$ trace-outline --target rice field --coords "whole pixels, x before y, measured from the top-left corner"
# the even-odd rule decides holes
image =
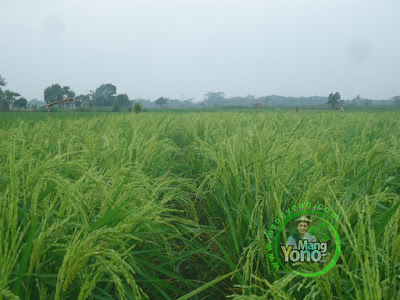
[[[386,112],[248,112],[133,113],[63,116],[24,118],[17,119],[10,113],[0,114],[0,214],[0,299],[227,299],[400,299],[400,111]],[[342,250],[337,264],[327,273],[318,277],[309,278],[273,269],[265,246],[270,242],[267,232],[277,217],[288,208],[305,202],[322,203],[339,213],[338,231],[342,242]]]

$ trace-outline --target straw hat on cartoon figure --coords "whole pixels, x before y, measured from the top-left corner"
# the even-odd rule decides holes
[[[313,223],[310,219],[305,216],[301,216],[300,218],[296,219],[293,223],[297,230],[297,233],[289,237],[287,241],[286,246],[287,247],[291,245],[293,246],[293,249],[297,249],[298,243],[300,239],[306,240],[309,242],[316,242],[316,237],[312,235],[308,232],[310,228],[311,224],[313,224]]]

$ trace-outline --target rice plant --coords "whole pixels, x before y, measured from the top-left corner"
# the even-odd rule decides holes
[[[0,290],[0,299],[195,299],[400,299],[400,174],[400,119],[397,112],[305,112],[283,112],[243,112],[108,114],[77,114],[72,118],[54,116],[44,119],[12,119],[11,114],[1,114],[11,119],[0,126]],[[276,271],[268,260],[266,246],[270,242],[266,232],[276,217],[292,206],[306,202],[321,203],[340,214],[338,230],[342,240],[342,253],[334,268],[322,276],[311,278]]]

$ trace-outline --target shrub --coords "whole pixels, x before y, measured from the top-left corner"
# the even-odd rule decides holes
[[[113,112],[117,112],[121,111],[121,108],[119,104],[115,104],[113,107]]]
[[[134,107],[135,113],[140,113],[142,110],[142,105],[139,101],[139,103],[136,103]]]

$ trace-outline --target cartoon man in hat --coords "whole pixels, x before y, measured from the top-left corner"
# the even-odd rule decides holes
[[[301,217],[295,220],[294,223],[296,227],[298,232],[288,238],[286,245],[286,248],[291,245],[293,246],[293,249],[298,249],[298,244],[300,239],[306,240],[309,242],[317,242],[315,236],[311,235],[308,231],[310,228],[311,223],[313,223],[312,221],[305,216],[301,216]]]

